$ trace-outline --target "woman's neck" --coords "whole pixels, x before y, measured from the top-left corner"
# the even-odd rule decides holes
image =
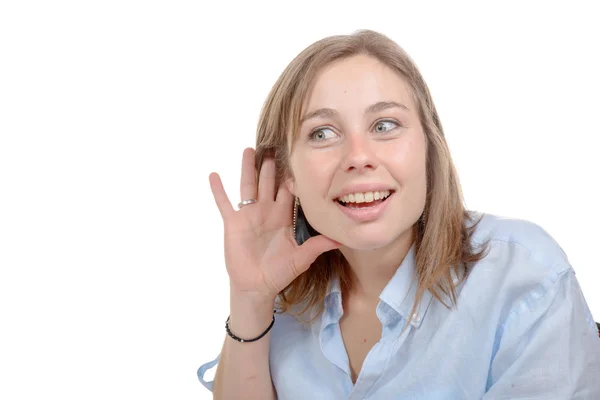
[[[377,302],[380,294],[391,279],[407,254],[413,243],[413,232],[410,230],[393,242],[382,248],[370,250],[356,250],[343,247],[340,250],[348,262],[349,266],[348,272],[350,283],[350,288],[347,294],[358,301],[369,303]]]

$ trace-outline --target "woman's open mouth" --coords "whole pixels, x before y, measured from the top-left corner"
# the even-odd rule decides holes
[[[394,191],[387,190],[383,191],[369,192],[350,194],[346,195],[339,198],[335,200],[343,206],[349,208],[359,209],[371,207],[375,206],[382,203],[389,198]]]
[[[394,196],[395,191],[391,190],[383,190],[385,191],[357,193],[346,195],[336,199],[335,200],[340,210],[348,217],[357,222],[367,222],[375,220],[384,212],[388,203],[390,203],[390,198]]]

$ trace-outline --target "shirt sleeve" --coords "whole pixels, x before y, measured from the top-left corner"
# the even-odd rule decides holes
[[[220,357],[220,353],[215,359],[202,365],[198,370],[197,372],[198,378],[203,385],[209,390],[213,393],[213,381],[215,380],[207,381],[204,378],[206,371],[212,368],[216,365],[218,364]]]
[[[502,326],[497,351],[491,362],[486,393],[483,399],[600,399],[600,341],[596,325],[582,293],[573,269],[569,269],[558,275],[556,280],[545,293],[533,293],[517,307]]]

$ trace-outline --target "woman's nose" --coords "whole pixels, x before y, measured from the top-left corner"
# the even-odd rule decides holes
[[[357,135],[348,135],[344,144],[345,149],[344,153],[344,157],[342,161],[342,166],[343,170],[348,172],[354,170],[361,171],[367,169],[376,169],[378,165],[376,155],[372,147],[374,144],[367,136],[355,134]]]

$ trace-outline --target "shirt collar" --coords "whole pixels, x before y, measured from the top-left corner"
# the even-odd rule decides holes
[[[415,301],[417,289],[417,279],[415,259],[416,251],[415,243],[413,244],[399,267],[378,298],[399,314],[411,323],[414,327],[418,328],[422,322],[432,300],[433,296],[429,290],[425,291],[419,306],[411,319],[410,314]]]
[[[411,311],[416,297],[417,284],[416,283],[415,244],[413,244],[402,262],[392,277],[379,296],[380,300],[411,323],[414,327],[418,328],[421,324],[433,298],[431,293],[428,289],[424,293],[420,304],[412,318],[408,317]],[[321,323],[321,330],[329,324],[338,322],[343,312],[342,308],[341,289],[338,277],[331,277],[325,297],[325,308]]]
[[[336,275],[330,279],[324,300],[324,309],[321,318],[321,325],[313,324],[313,329],[317,329],[316,333],[320,332],[329,324],[337,323],[341,317],[343,312],[342,308],[341,291],[339,279]]]

